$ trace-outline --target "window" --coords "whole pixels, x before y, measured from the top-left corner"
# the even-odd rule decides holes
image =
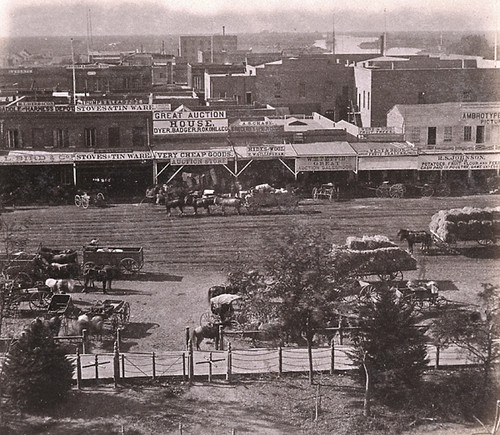
[[[69,146],[68,130],[64,129],[56,129],[54,130],[53,131],[53,146],[56,148],[65,148]]]
[[[425,92],[422,91],[418,93],[418,98],[417,103],[420,104],[425,104],[426,102],[426,96]]]
[[[299,85],[299,97],[300,97],[304,98],[306,95],[306,86],[304,82],[300,82]]]
[[[470,126],[464,126],[464,141],[471,141],[472,139],[472,127]]]
[[[143,148],[145,144],[145,131],[143,127],[133,127],[132,132],[132,144],[134,149],[137,148]]]
[[[367,92],[367,109],[370,109],[370,92]]]
[[[410,139],[409,137],[410,142],[415,143],[420,143],[420,128],[418,127],[412,127],[410,131]]]
[[[484,143],[485,139],[485,130],[484,126],[477,126],[476,131],[476,143]]]
[[[97,145],[97,140],[96,128],[85,128],[84,134],[85,140],[85,146],[89,148],[96,147]]]
[[[428,139],[427,144],[431,145],[435,145],[436,143],[436,127],[428,127]]]
[[[32,145],[30,145],[34,148],[41,148],[45,145],[44,142],[44,130],[41,128],[33,128],[32,131]]]
[[[444,137],[443,141],[446,142],[451,142],[452,140],[452,127],[444,127]]]
[[[277,98],[281,98],[281,83],[279,82],[275,82],[274,85],[274,97]]]
[[[366,92],[367,91],[363,90],[363,98],[362,102],[363,101],[362,105],[363,109],[366,107]]]
[[[464,92],[463,90],[462,100],[465,102],[469,102],[473,101],[473,97],[472,92],[471,90],[465,90]]]
[[[10,129],[8,130],[7,131],[7,147],[10,148],[19,148],[20,146],[20,138],[19,131],[16,129]]]
[[[252,104],[252,93],[250,92],[246,92],[246,104]]]
[[[108,144],[110,148],[119,148],[120,146],[120,131],[119,127],[109,127],[108,130]]]

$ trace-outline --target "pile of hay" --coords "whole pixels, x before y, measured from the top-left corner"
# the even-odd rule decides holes
[[[431,232],[435,233],[439,238],[448,243],[452,243],[458,240],[494,240],[496,235],[500,234],[500,207],[492,208],[482,208],[465,207],[461,209],[442,210],[433,215],[429,227]]]
[[[356,275],[367,274],[383,274],[405,270],[415,270],[417,267],[417,262],[407,251],[398,247],[385,236],[365,236],[362,238],[357,238],[351,237],[347,239],[346,245],[334,245],[332,249],[331,254],[337,272]]]

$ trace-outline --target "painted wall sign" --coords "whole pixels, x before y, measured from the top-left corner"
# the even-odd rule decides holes
[[[0,111],[7,112],[33,112],[37,113],[44,112],[73,112],[75,106],[67,105],[45,105],[37,106],[39,105],[14,106],[7,106],[9,107],[0,106]]]
[[[75,105],[75,112],[79,113],[96,112],[123,112],[146,111],[154,111],[169,105],[143,104],[80,104]]]
[[[56,164],[72,164],[74,155],[71,153],[17,153],[13,152],[6,155],[0,155],[0,165],[33,165]]]
[[[254,158],[265,157],[285,157],[285,145],[248,145],[247,148],[247,153],[248,157]]]
[[[368,135],[387,134],[396,134],[396,130],[395,127],[365,127],[359,129],[359,135]]]
[[[485,125],[489,124],[496,125],[500,125],[500,110],[496,109],[487,110],[467,111],[463,111],[461,116],[461,120],[464,124],[469,125]]]
[[[225,111],[204,111],[182,112],[155,111],[153,114],[153,135],[160,135],[197,134],[228,134],[228,122]]]
[[[414,155],[418,155],[417,150],[410,148],[374,148],[372,149],[364,150],[359,152],[359,156],[395,156]]]
[[[297,172],[300,171],[333,171],[350,170],[354,171],[356,168],[356,156],[315,156],[313,157],[301,157],[296,159],[296,164],[295,168]]]
[[[425,155],[420,155],[418,159],[418,170],[475,170],[496,169],[500,169],[500,153],[488,153],[460,154]]]

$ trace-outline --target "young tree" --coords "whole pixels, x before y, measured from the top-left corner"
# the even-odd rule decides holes
[[[63,401],[71,388],[73,368],[71,363],[55,344],[51,327],[45,322],[38,319],[32,322],[31,326],[26,328],[23,334],[12,346],[7,355],[1,376],[2,393],[11,404],[22,410],[35,410],[42,409]]]
[[[393,291],[386,286],[382,286],[377,297],[360,302],[358,324],[358,328],[354,333],[354,350],[350,356],[363,370],[363,378],[365,385],[365,414],[369,415],[371,391],[383,396],[387,393],[393,395],[398,391],[403,391],[417,386],[428,363],[424,332],[416,327],[417,319],[414,313],[413,306],[396,297]]]
[[[466,350],[483,368],[484,392],[489,381],[494,363],[500,361],[500,347],[497,341],[500,336],[500,300],[499,287],[488,283],[484,283],[482,292],[478,295],[480,299],[480,306],[479,311],[470,309],[456,310],[448,310],[433,323],[431,332],[436,342],[444,346],[452,344]]]

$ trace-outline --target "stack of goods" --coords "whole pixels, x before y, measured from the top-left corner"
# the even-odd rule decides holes
[[[374,236],[364,236],[361,238],[349,237],[345,246],[334,245],[331,254],[337,272],[359,275],[366,274],[383,274],[406,270],[415,270],[417,265],[416,260],[405,250],[398,247],[385,236],[376,235]]]
[[[494,240],[496,235],[500,234],[500,207],[492,208],[479,208],[465,207],[461,209],[442,210],[432,216],[429,228],[434,234],[446,243],[452,243],[458,240]]]

